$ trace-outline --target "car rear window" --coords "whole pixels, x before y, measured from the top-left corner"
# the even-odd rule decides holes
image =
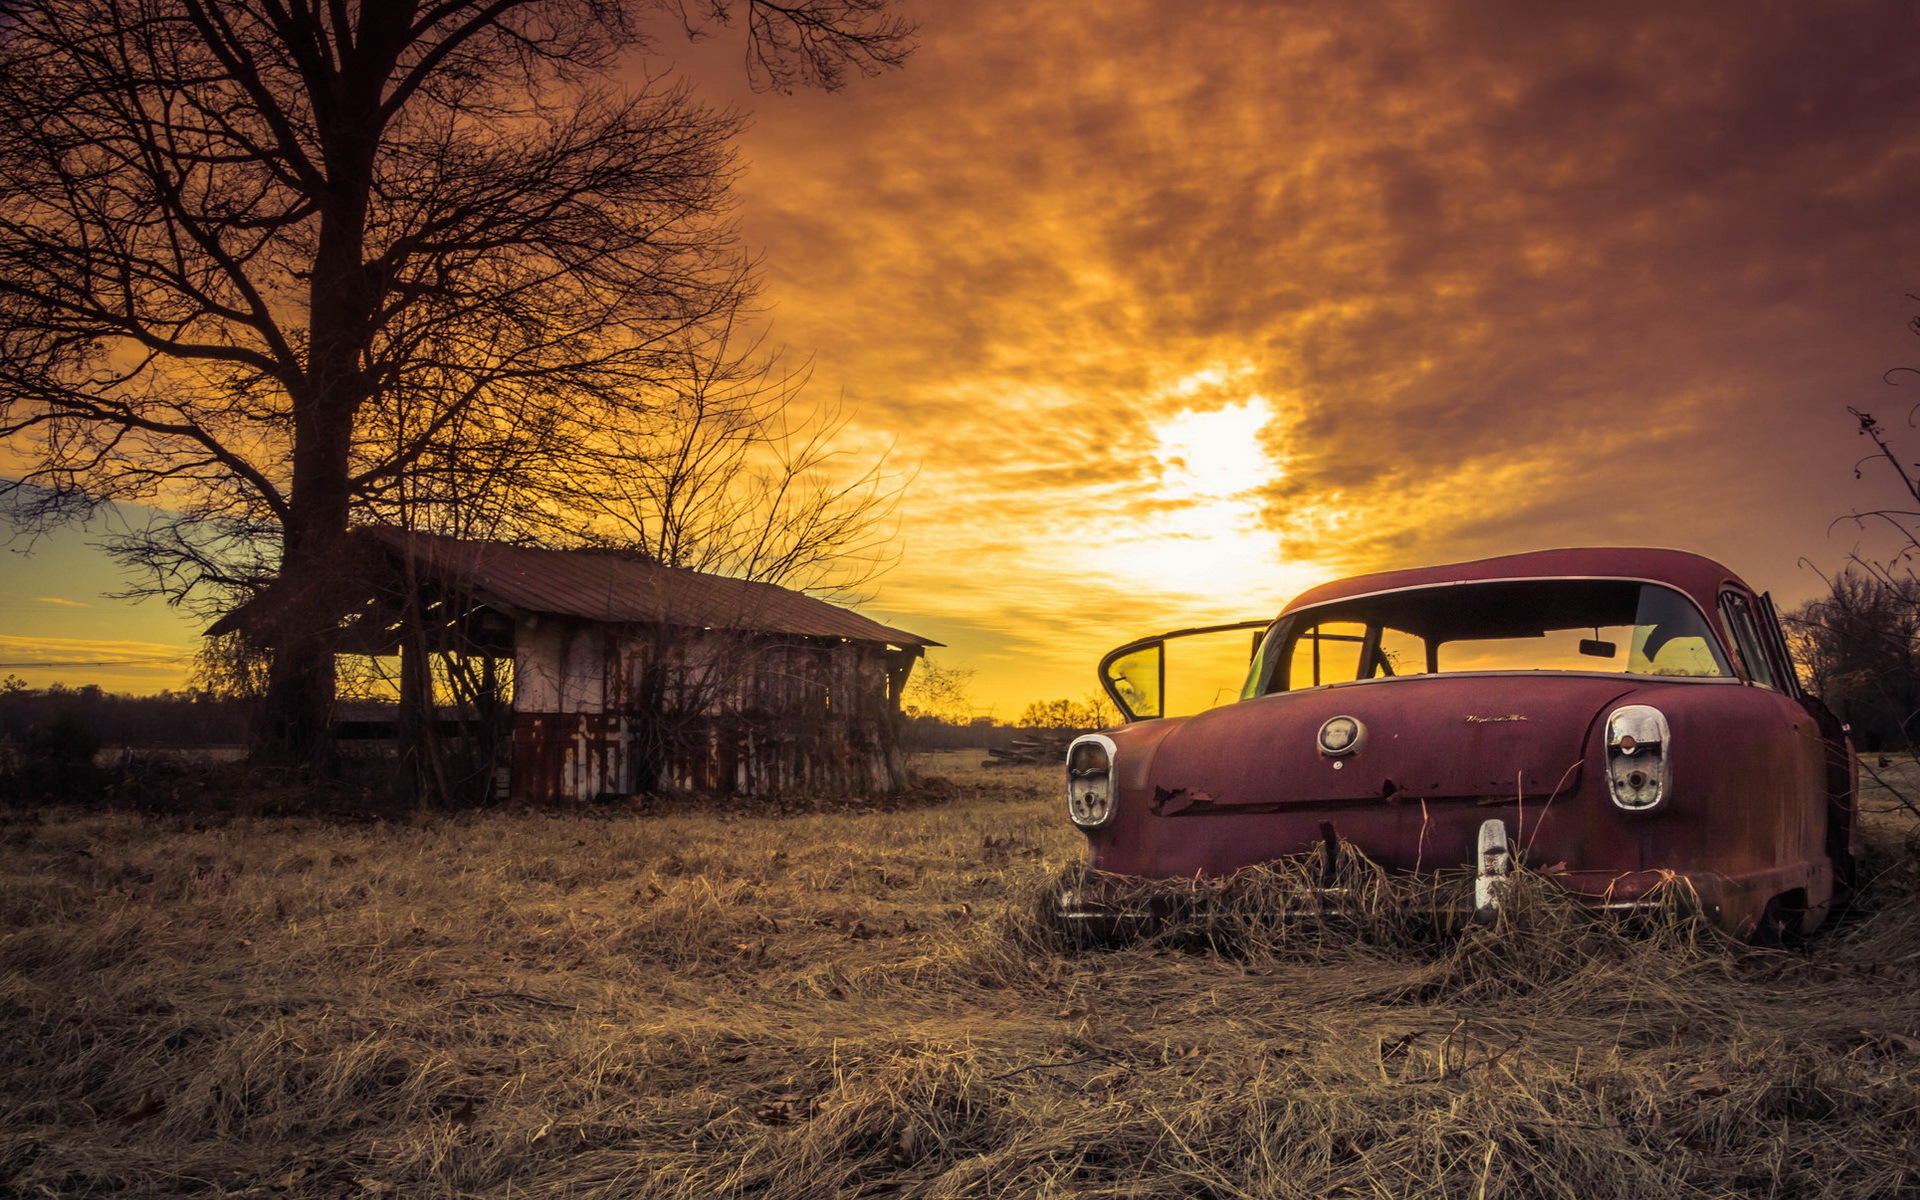
[[[1332,603],[1290,615],[1273,628],[1253,666],[1246,696],[1366,679],[1436,673],[1516,670],[1605,672],[1682,677],[1730,677],[1727,659],[1699,608],[1680,592],[1662,585],[1628,580],[1527,580],[1460,584],[1393,592]]]

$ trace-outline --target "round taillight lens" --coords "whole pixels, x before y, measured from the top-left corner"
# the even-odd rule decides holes
[[[1074,746],[1069,761],[1069,768],[1071,772],[1080,773],[1092,771],[1109,771],[1111,767],[1110,757],[1105,746],[1095,742],[1083,742]]]
[[[1102,825],[1112,818],[1117,798],[1117,789],[1113,769],[1115,750],[1113,743],[1103,735],[1085,735],[1070,746],[1067,756],[1067,789],[1070,818],[1077,825],[1087,829]]]
[[[1322,753],[1329,756],[1341,756],[1355,751],[1359,746],[1364,735],[1364,726],[1355,718],[1343,715],[1331,718],[1321,726],[1317,736],[1317,743]]]

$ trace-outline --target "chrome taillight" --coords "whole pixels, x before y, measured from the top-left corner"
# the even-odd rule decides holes
[[[1114,743],[1105,735],[1093,734],[1077,738],[1068,748],[1067,763],[1069,816],[1076,825],[1090,827],[1102,825],[1113,816],[1116,797],[1113,766],[1115,754]]]
[[[1607,720],[1606,768],[1609,792],[1615,805],[1628,811],[1646,811],[1661,805],[1670,790],[1669,731],[1666,719],[1659,710],[1647,705],[1627,705],[1612,711]]]

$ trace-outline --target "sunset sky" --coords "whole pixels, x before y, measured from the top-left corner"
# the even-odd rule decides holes
[[[1861,536],[1837,517],[1898,500],[1890,476],[1853,467],[1872,447],[1855,435],[1849,404],[1903,432],[1920,386],[1883,383],[1887,369],[1920,362],[1920,342],[1906,328],[1920,290],[1920,17],[1911,3],[1372,2],[952,0],[901,6],[922,28],[907,68],[827,94],[753,96],[740,78],[737,41],[658,45],[710,100],[751,110],[738,187],[742,236],[763,255],[769,337],[814,360],[812,395],[850,409],[849,448],[917,472],[901,511],[900,559],[863,612],[949,644],[935,660],[974,671],[974,701],[1006,718],[1034,699],[1091,694],[1100,651],[1156,629],[1268,615],[1308,584],[1342,573],[1564,545],[1658,544],[1710,553],[1789,604],[1810,597]],[[102,600],[117,578],[76,536],[7,559],[0,585],[0,673],[143,692],[180,683],[195,629],[164,608]],[[29,668],[27,662],[146,664]]]

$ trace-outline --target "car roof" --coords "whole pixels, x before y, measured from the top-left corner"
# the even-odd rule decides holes
[[[1728,582],[1751,592],[1747,585],[1723,565],[1704,556],[1680,550],[1630,547],[1592,547],[1543,550],[1463,562],[1360,575],[1319,585],[1299,595],[1282,609],[1282,615],[1328,602],[1387,591],[1479,581],[1542,578],[1613,578],[1649,580],[1674,586],[1689,595],[1705,612],[1713,613],[1720,589]]]

